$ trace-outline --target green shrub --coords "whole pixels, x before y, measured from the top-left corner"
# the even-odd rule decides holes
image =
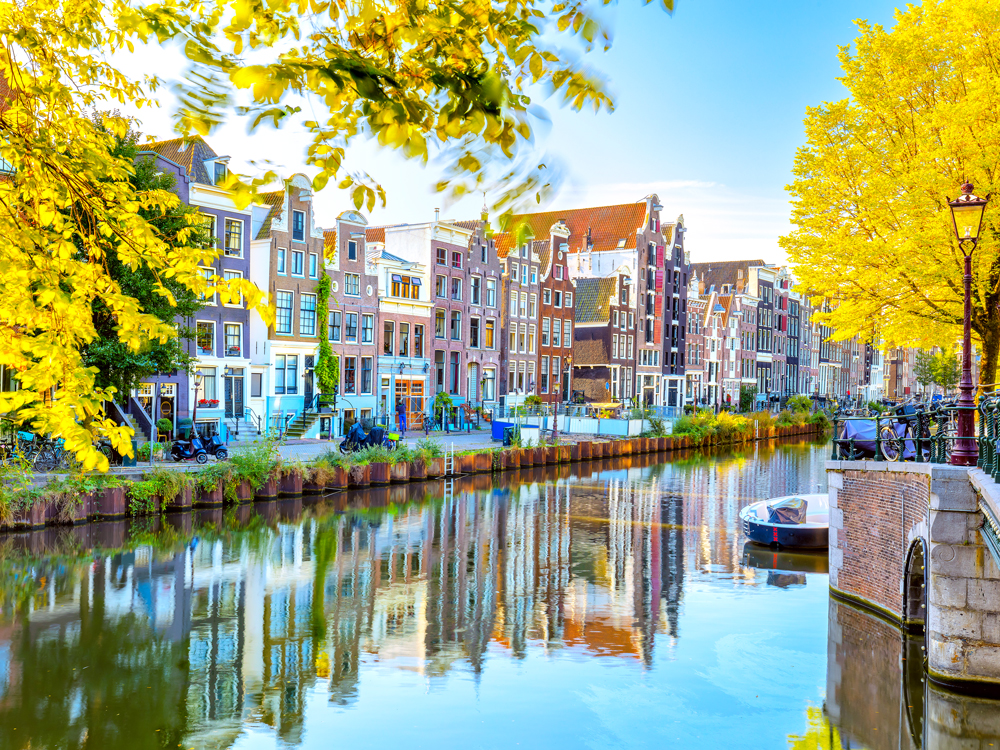
[[[540,396],[533,394],[526,397],[524,401],[525,406],[531,407],[542,406],[542,401]]]
[[[874,401],[869,401],[867,404],[868,409],[873,412],[877,414],[881,414],[889,411],[889,408],[878,402]]]
[[[351,463],[355,465],[363,465],[377,463],[392,463],[397,460],[395,451],[391,451],[383,446],[371,446],[361,450],[350,454]]]
[[[775,424],[779,427],[786,427],[793,426],[797,423],[793,414],[793,413],[787,410],[782,410],[775,421]]]
[[[821,426],[824,431],[830,429],[831,423],[826,413],[822,411],[818,411],[808,417],[806,421],[809,424]]]
[[[157,420],[156,425],[157,430],[162,433],[167,433],[173,430],[173,424],[170,419],[165,418],[161,418]]]
[[[762,429],[772,428],[775,424],[774,416],[768,411],[761,411],[759,412],[755,412],[749,415],[749,419],[757,422],[758,427]]]
[[[799,394],[789,398],[786,405],[788,409],[794,412],[810,412],[812,409],[812,401],[807,395]]]
[[[154,480],[150,479],[130,483],[127,492],[129,509],[132,514],[151,513],[155,508],[154,499],[158,493],[159,488],[157,483]]]
[[[426,462],[444,455],[443,447],[439,440],[428,438],[422,438],[417,441],[416,446],[416,455]]]
[[[231,453],[229,461],[232,467],[232,479],[237,483],[248,480],[254,491],[258,490],[274,476],[278,463],[274,451],[274,441],[269,438],[254,442],[250,446],[236,449]]]

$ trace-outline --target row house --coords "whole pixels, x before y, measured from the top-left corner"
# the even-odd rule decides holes
[[[328,334],[326,322],[317,320],[318,285],[325,270],[325,243],[323,231],[316,221],[311,183],[305,175],[296,174],[279,190],[258,196],[261,205],[255,206],[254,237],[251,243],[250,278],[275,304],[275,320],[267,326],[258,315],[251,315],[249,394],[245,394],[251,416],[272,428],[288,426],[295,437],[308,433],[315,422],[317,391],[314,375],[320,337]]]
[[[572,395],[572,374],[575,327],[575,303],[576,285],[569,275],[568,226],[560,222],[551,226],[549,239],[535,242],[540,259],[539,338],[539,364],[538,395],[544,403],[557,403],[568,400]]]
[[[196,389],[196,380],[179,371],[152,376],[142,383],[130,401],[128,410],[141,431],[155,439],[154,425],[159,418],[168,419],[176,425],[178,419],[196,419],[201,433],[226,435],[230,427],[245,419],[247,402],[245,386],[250,369],[250,315],[242,301],[223,302],[217,295],[204,300],[204,307],[191,319],[177,321],[178,325],[194,331],[194,339],[183,342],[189,354],[197,358],[196,369],[202,378]],[[181,201],[196,208],[207,217],[211,232],[220,251],[213,264],[202,269],[207,277],[228,280],[249,277],[253,207],[237,207],[233,192],[223,187],[228,175],[228,156],[218,155],[201,137],[190,140],[178,139],[141,144],[137,159],[152,159],[160,170],[175,177],[175,190]]]
[[[378,395],[376,391],[376,365],[381,343],[376,335],[380,317],[377,270],[374,257],[370,258],[366,239],[367,219],[357,211],[350,210],[340,213],[333,228],[324,231],[326,271],[330,278],[331,291],[327,324],[327,335],[335,354],[339,357],[340,373],[338,404],[340,420],[339,429],[345,434],[356,420],[373,420],[378,414]]]
[[[380,244],[380,263],[385,269],[381,277],[393,307],[383,306],[383,358],[380,362],[380,377],[385,391],[392,396],[386,399],[386,413],[394,415],[398,404],[406,404],[409,426],[417,428],[438,393],[447,393],[455,410],[462,405],[491,407],[497,400],[497,380],[501,371],[502,267],[485,216],[479,221],[444,221],[437,213],[433,222],[385,227],[372,232],[373,240]],[[406,310],[398,304],[396,292],[407,296]]]
[[[505,263],[503,294],[504,307],[502,328],[506,347],[503,353],[506,376],[503,392],[508,405],[522,401],[524,397],[535,394],[538,365],[537,341],[539,320],[539,275],[541,243],[529,239],[509,247],[509,236],[500,240]]]
[[[630,369],[633,375],[619,385],[620,398],[634,398],[650,405],[680,406],[684,387],[685,343],[684,331],[687,312],[687,288],[690,265],[684,246],[685,229],[682,216],[672,223],[661,223],[662,206],[654,194],[631,204],[515,215],[511,222],[510,243],[549,237],[550,228],[558,225],[566,228],[564,239],[569,259],[567,266],[571,279],[620,277],[631,289],[629,299],[631,306],[620,329],[633,341]],[[516,389],[521,362],[511,354],[511,361],[518,369],[513,378]],[[512,278],[511,283],[516,286],[521,280]]]
[[[685,333],[685,347],[687,358],[685,371],[684,404],[704,404],[705,393],[703,389],[706,344],[704,325],[708,300],[699,296],[698,281],[697,275],[692,272],[688,298],[687,321]]]
[[[738,405],[742,382],[742,363],[744,355],[741,336],[741,323],[738,312],[735,308],[736,298],[735,293],[725,296],[719,296],[719,303],[725,311],[723,318],[723,341],[722,374],[720,398],[720,403],[730,403]]]
[[[621,272],[603,277],[581,277],[576,279],[576,315],[573,366],[574,394],[579,394],[585,401],[600,404],[619,403],[630,390],[634,371],[635,330],[627,327],[628,316],[635,315],[630,293],[629,276]]]

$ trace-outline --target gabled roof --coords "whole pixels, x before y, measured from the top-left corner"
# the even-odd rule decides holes
[[[501,232],[494,235],[494,243],[497,253],[498,259],[503,259],[507,257],[514,246],[514,237],[509,233],[505,232]]]
[[[272,221],[281,215],[284,204],[285,192],[281,190],[273,192],[258,194],[257,198],[262,204],[270,206],[270,210],[266,218],[259,229],[255,240],[268,239],[271,228]]]
[[[748,271],[750,267],[765,266],[764,260],[750,260],[721,261],[691,264],[691,273],[696,274],[703,285],[702,289],[706,291],[714,287],[717,291],[721,291],[723,285],[729,284],[731,289],[735,288],[738,282],[742,283],[744,291],[748,282]],[[739,270],[743,271],[741,279],[739,274]]]
[[[209,185],[214,184],[214,180],[205,167],[204,162],[220,156],[199,136],[190,139],[180,138],[136,144],[140,152],[153,151],[183,166],[190,177],[196,182]]]
[[[539,259],[540,276],[544,276],[549,270],[549,264],[551,257],[551,253],[550,240],[547,238],[543,240],[537,240],[533,242],[533,252],[537,254]]]
[[[610,299],[617,292],[617,276],[603,278],[581,277],[576,280],[576,290],[574,298],[575,315],[577,324],[590,323],[607,323],[610,319]]]
[[[593,242],[593,251],[605,251],[619,249],[634,249],[636,245],[636,232],[644,227],[646,220],[646,201],[642,200],[636,203],[515,215],[507,228],[508,232],[516,236],[519,227],[525,227],[537,239],[548,239],[550,227],[562,219],[570,231],[569,252],[577,252],[586,249],[588,230]]]

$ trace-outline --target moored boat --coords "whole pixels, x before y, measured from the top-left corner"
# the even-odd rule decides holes
[[[775,498],[754,503],[742,509],[739,514],[743,533],[749,540],[763,545],[796,548],[826,548],[828,544],[829,502],[826,494],[804,494]]]

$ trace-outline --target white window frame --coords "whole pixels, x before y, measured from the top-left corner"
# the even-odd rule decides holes
[[[276,274],[284,276],[287,275],[287,248],[283,247],[278,247],[276,250]]]
[[[277,289],[275,292],[275,331],[276,335],[285,336],[293,336],[295,329],[295,295],[293,290]],[[278,329],[277,302],[277,298],[278,294],[289,294],[291,297],[291,308],[287,308],[291,311],[289,331],[282,331]]]
[[[223,242],[223,257],[236,258],[242,259],[244,256],[244,234],[243,236],[244,222],[242,219],[237,219],[226,217],[223,224],[224,230],[222,244]],[[240,239],[240,246],[238,254],[231,254],[226,246],[226,239],[229,235],[227,229],[230,222],[239,224],[239,231],[238,235]]]
[[[211,320],[196,320],[195,327],[195,344],[197,356],[202,357],[214,357],[218,347],[217,330],[217,321]],[[204,323],[212,326],[212,342],[211,351],[207,354],[202,351],[198,343],[198,326]]]
[[[345,273],[344,280],[344,294],[347,296],[361,298],[361,283],[360,274],[356,273]],[[349,277],[357,280],[357,293],[355,294],[348,291],[349,286],[348,281]]]
[[[305,266],[306,260],[305,255],[306,255],[305,251],[291,249],[291,256],[290,260],[292,261],[291,266],[289,269],[289,275],[295,277],[304,278],[306,270]],[[299,255],[302,259],[302,273],[296,273],[294,269],[294,259]]]
[[[223,274],[223,278],[226,282],[237,279],[243,279],[243,275],[242,271],[230,269],[224,269]],[[245,301],[242,293],[240,293],[239,302],[237,303],[224,303],[223,306],[228,308],[243,309]]]
[[[224,358],[236,358],[240,359],[244,358],[244,352],[242,348],[243,340],[243,325],[241,322],[223,321],[223,352]],[[229,355],[226,332],[226,327],[230,325],[234,325],[239,327],[240,354],[236,355]]]
[[[308,253],[309,273],[309,278],[318,278],[319,270],[318,253]]]
[[[314,293],[300,293],[299,298],[299,335],[306,337],[317,337],[317,331],[319,327],[318,314],[318,296]],[[315,303],[312,311],[313,315],[313,334],[302,333],[303,308],[303,303],[308,297],[312,297]]]
[[[218,301],[215,293],[203,297],[202,301],[205,306],[218,306]],[[199,267],[199,269],[209,282],[211,283],[211,278],[216,275],[214,267]]]

